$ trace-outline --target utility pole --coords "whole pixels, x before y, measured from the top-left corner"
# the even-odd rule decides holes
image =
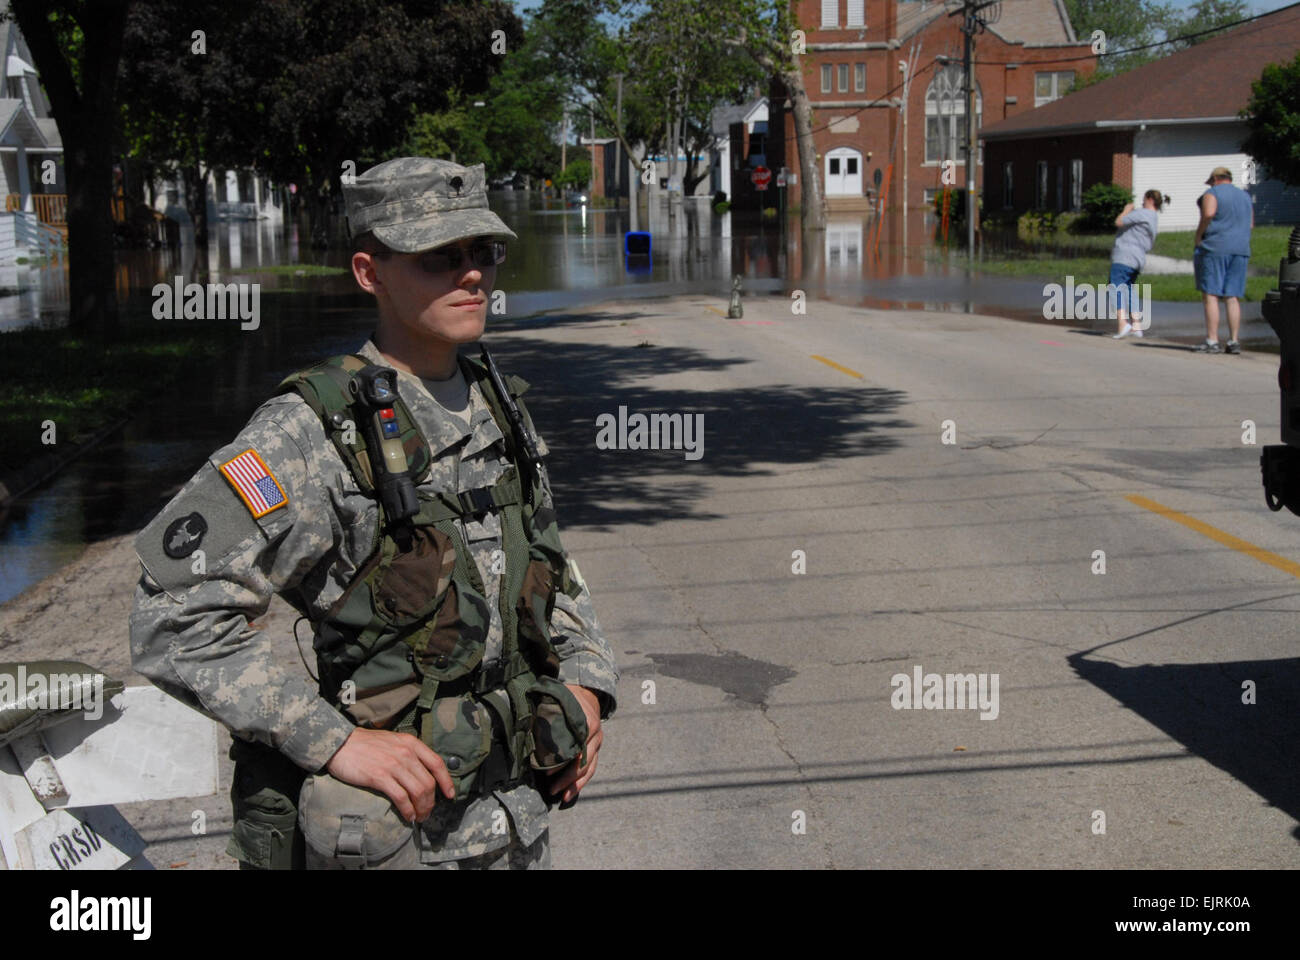
[[[622,134],[621,115],[622,89],[623,74],[615,74],[617,85],[615,148],[616,153],[615,164],[615,182],[616,206],[618,201],[619,186],[624,174],[621,156],[621,138]]]
[[[975,230],[978,206],[975,190],[976,158],[975,87],[973,77],[974,34],[976,21],[974,0],[965,0],[966,16],[963,29],[964,37],[964,71],[967,101],[966,108],[967,143],[966,170],[968,238],[968,263],[973,263]]]
[[[978,211],[975,183],[977,150],[976,109],[976,89],[974,79],[974,34],[1000,19],[1001,0],[963,0],[962,8],[952,11],[949,16],[961,13],[963,20],[961,29],[964,35],[964,75],[965,79],[967,140],[966,147],[967,216],[968,224],[968,262],[973,264],[975,231]]]
[[[567,123],[567,105],[563,111],[562,115],[563,119],[562,126],[562,139],[561,144],[562,150],[561,173],[567,166],[567,131],[568,127]]]
[[[591,158],[591,171],[589,183],[588,198],[589,203],[594,202],[595,166],[596,150],[594,120],[594,106],[589,105]]]
[[[905,75],[903,84],[902,115],[903,188],[902,197],[902,241],[904,256],[906,256],[908,225],[908,109],[910,99],[910,86],[919,49],[914,43],[906,61],[899,60],[899,68]]]

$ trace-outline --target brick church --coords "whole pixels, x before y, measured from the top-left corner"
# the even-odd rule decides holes
[[[800,59],[813,114],[815,145],[828,211],[865,209],[882,189],[888,189],[888,206],[898,207],[905,185],[909,209],[928,203],[941,188],[945,160],[955,161],[957,186],[964,183],[966,104],[963,86],[961,8],[929,0],[798,0],[795,6],[800,27],[806,32],[807,52]],[[1061,0],[1005,0],[984,10],[989,26],[975,37],[976,130],[1060,98],[1078,74],[1090,74],[1097,65],[1087,38],[1077,38]],[[773,82],[769,95],[767,135],[762,154],[769,169],[799,171],[794,118],[781,83]],[[731,176],[741,206],[755,201],[743,168]],[[787,204],[801,204],[800,182],[787,187]],[[906,102],[904,96],[908,59],[913,63]],[[976,184],[983,184],[983,164],[977,163]]]

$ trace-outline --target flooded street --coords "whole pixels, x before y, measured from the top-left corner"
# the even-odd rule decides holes
[[[373,322],[373,301],[357,289],[350,273],[323,274],[310,267],[347,267],[346,249],[314,250],[300,240],[299,226],[272,229],[264,221],[213,223],[209,248],[201,253],[189,241],[176,250],[118,251],[118,290],[128,318],[149,315],[153,284],[175,280],[261,283],[263,319],[260,328],[237,338],[237,352],[195,376],[202,389],[181,389],[132,418],[50,480],[18,499],[0,514],[0,602],[6,601],[77,556],[86,544],[140,527],[193,472],[202,458],[232,436],[286,373],[322,357],[356,347]],[[945,263],[924,210],[909,217],[907,248],[902,247],[900,217],[888,217],[877,244],[874,220],[865,215],[831,216],[827,231],[805,249],[796,224],[784,236],[776,222],[740,222],[729,214],[717,215],[703,202],[686,202],[671,214],[659,205],[641,213],[638,226],[653,236],[649,264],[624,256],[624,234],[631,226],[629,211],[545,204],[536,192],[494,192],[491,205],[519,236],[498,273],[497,289],[506,292],[505,315],[513,319],[607,300],[691,294],[727,297],[733,274],[743,275],[745,297],[791,296],[793,291],[850,306],[986,313],[1042,322],[1042,281],[968,275],[955,244]],[[62,325],[67,319],[66,267],[54,265],[38,269],[12,268],[0,284],[24,292],[0,298],[0,330]],[[1187,323],[1199,322],[1199,304],[1168,304]],[[1088,321],[1058,321],[1075,328]]]

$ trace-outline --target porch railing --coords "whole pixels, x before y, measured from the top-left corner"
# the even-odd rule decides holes
[[[31,194],[35,214],[40,222],[53,227],[66,227],[67,201],[67,195],[61,194]],[[21,194],[7,194],[6,199],[6,212],[20,211],[23,207]]]

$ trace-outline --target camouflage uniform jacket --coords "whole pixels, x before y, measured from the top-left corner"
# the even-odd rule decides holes
[[[167,692],[227,726],[237,736],[274,746],[306,771],[319,772],[350,735],[354,724],[323,697],[302,671],[288,669],[262,632],[250,626],[277,593],[313,622],[323,616],[367,557],[377,536],[378,505],[360,491],[315,414],[295,392],[266,400],[232,443],[216,452],[139,536],[135,544],[143,570],[130,623],[133,667]],[[433,462],[421,491],[466,491],[492,485],[507,468],[502,435],[476,385],[470,381],[470,404],[462,419],[442,408],[415,376],[399,371],[399,390],[429,443]],[[509,834],[491,828],[503,806],[523,843],[530,844],[546,829],[548,808],[535,787],[526,784],[467,802],[449,802],[439,793],[433,815],[424,824],[436,860],[460,859],[496,850],[509,842]],[[615,710],[616,666],[584,582],[577,600],[558,592],[552,621],[563,680],[596,691],[605,718]],[[502,549],[500,517],[493,511],[459,525],[487,589],[491,618],[484,664],[497,660],[503,646],[498,605],[502,565],[492,554]],[[283,492],[285,501],[257,519],[219,469],[249,449],[255,450]],[[387,364],[370,341],[358,353],[372,362]],[[550,503],[550,486],[543,471],[545,498]]]

